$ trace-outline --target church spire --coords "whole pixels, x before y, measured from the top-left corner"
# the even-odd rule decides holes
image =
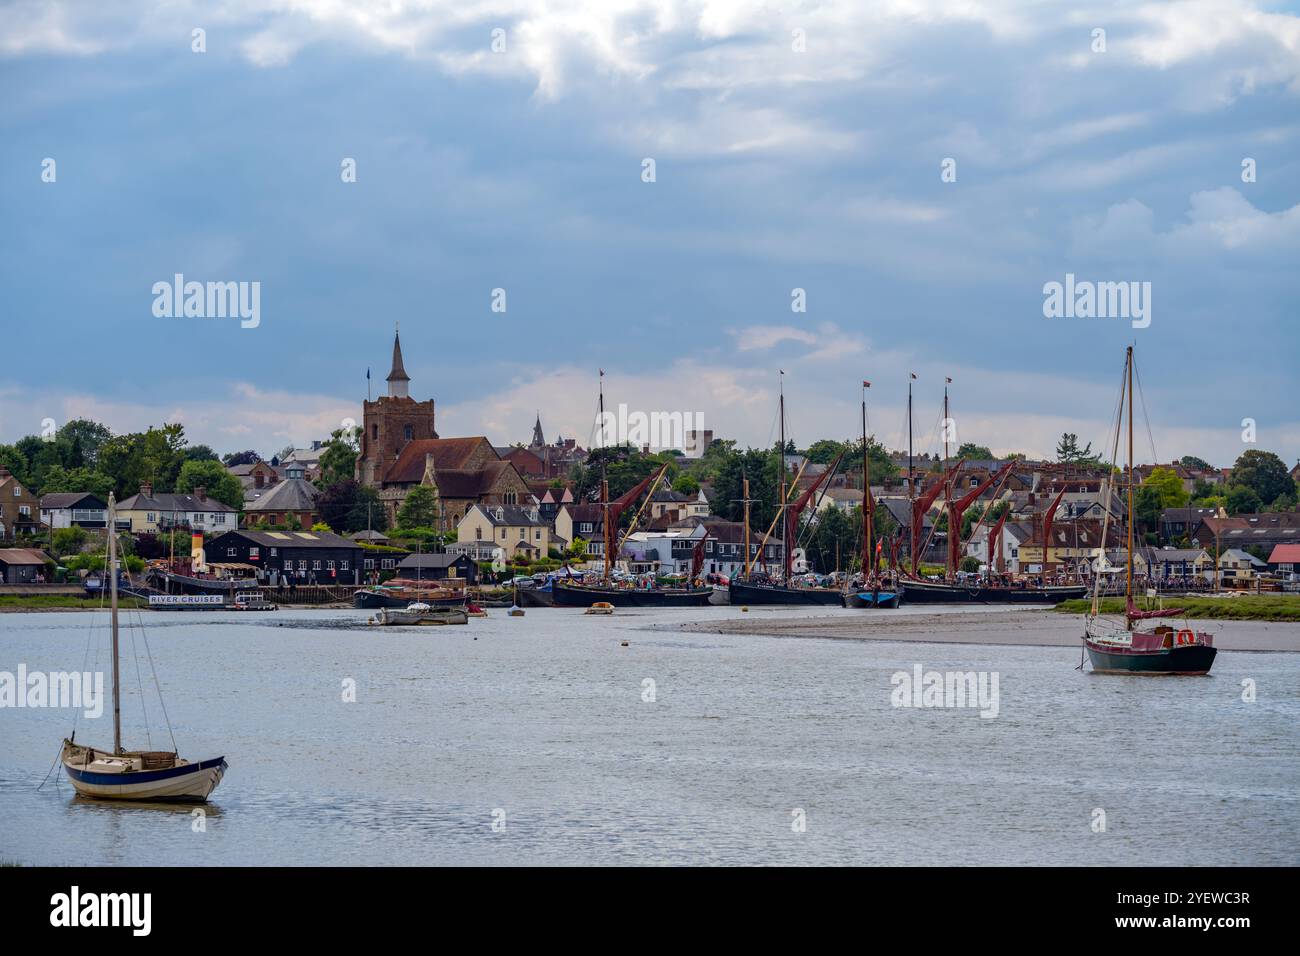
[[[395,336],[393,348],[392,367],[387,379],[390,397],[408,397],[408,384],[410,379],[404,368],[399,331],[395,331]]]
[[[540,420],[540,413],[538,412],[532,435],[532,447],[540,447],[545,444]]]

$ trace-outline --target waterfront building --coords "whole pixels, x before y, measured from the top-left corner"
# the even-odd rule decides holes
[[[66,528],[75,526],[87,529],[105,529],[107,525],[107,503],[97,496],[86,492],[73,492],[69,493],[52,493],[41,496],[40,509],[41,521],[50,528]]]
[[[196,487],[192,494],[155,493],[150,481],[141,482],[139,493],[125,499],[117,504],[116,519],[119,530],[127,530],[134,534],[149,533],[184,526],[196,531],[217,532],[232,530],[237,527],[239,514],[234,508],[214,498],[208,496],[204,487]]]
[[[361,579],[363,549],[357,542],[332,533],[320,532],[257,531],[242,529],[229,531],[210,540],[204,546],[204,555],[208,565],[240,565],[258,570],[258,577],[273,585],[287,577],[298,584],[358,584]]]
[[[4,467],[0,465],[0,540],[10,540],[20,534],[29,535],[38,533],[41,528],[39,516],[40,507],[38,499],[12,474]]]

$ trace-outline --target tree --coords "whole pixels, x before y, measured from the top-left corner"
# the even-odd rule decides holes
[[[1226,507],[1229,515],[1251,514],[1258,513],[1261,506],[1261,501],[1254,489],[1245,485],[1233,485],[1228,488],[1226,496]]]
[[[1184,455],[1180,460],[1180,464],[1187,468],[1192,468],[1202,470],[1213,470],[1213,466],[1203,459],[1196,456],[1188,455]]]
[[[1163,507],[1159,488],[1148,484],[1144,484],[1136,491],[1134,508],[1135,516],[1141,526],[1149,530],[1157,527]]]
[[[253,465],[261,459],[257,452],[253,450],[245,450],[245,451],[229,453],[222,458],[223,463],[228,467],[233,467],[241,465]]]
[[[365,530],[385,531],[387,527],[386,513],[374,489],[360,485],[350,478],[326,487],[317,501],[317,510],[323,520],[340,533],[353,533]]]
[[[956,453],[956,457],[971,460],[993,460],[994,456],[991,450],[986,446],[981,446],[970,442],[966,442],[959,447]]]
[[[321,475],[318,483],[324,487],[348,480],[355,476],[355,463],[359,451],[358,442],[359,428],[344,429],[340,428],[332,432],[330,439],[323,444],[320,455]]]
[[[187,494],[201,487],[205,488],[208,495],[239,511],[243,509],[243,490],[241,482],[233,475],[216,459],[185,461],[181,467],[176,482],[177,493]]]
[[[408,492],[404,501],[396,516],[398,527],[403,528],[431,528],[436,525],[439,515],[439,501],[431,487],[426,485],[416,485]]]
[[[693,496],[697,495],[700,489],[700,484],[698,479],[694,475],[683,473],[677,477],[673,484],[673,490],[684,495]]]
[[[1181,480],[1174,471],[1163,467],[1156,467],[1143,483],[1144,487],[1154,487],[1158,494],[1162,509],[1185,507],[1190,499],[1188,492],[1184,488]]]
[[[1230,484],[1244,486],[1252,489],[1260,502],[1272,502],[1282,494],[1295,494],[1295,485],[1284,463],[1275,453],[1253,449],[1245,452],[1234,463],[1229,480]]]
[[[1286,494],[1284,493],[1277,498],[1267,507],[1267,511],[1273,513],[1278,513],[1295,511],[1297,507],[1297,496],[1293,494]]]
[[[810,445],[805,454],[809,462],[820,464],[829,464],[845,450],[845,443],[830,439],[821,439]]]
[[[580,561],[585,558],[589,544],[587,540],[577,536],[565,552],[565,556],[568,560],[575,561]]]
[[[55,466],[47,472],[41,491],[42,494],[65,492],[85,492],[96,495],[106,500],[108,495],[116,487],[113,478],[86,467],[78,468],[68,471],[59,466]]]
[[[1096,463],[1099,459],[1091,453],[1091,442],[1081,450],[1078,446],[1078,437],[1076,433],[1062,433],[1061,439],[1056,448],[1057,461],[1064,463]]]

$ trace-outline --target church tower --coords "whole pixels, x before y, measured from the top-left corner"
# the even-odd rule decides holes
[[[367,399],[363,406],[363,421],[356,467],[356,479],[364,486],[378,487],[404,447],[411,441],[439,438],[435,428],[435,402],[431,399],[419,403],[409,396],[410,378],[404,367],[399,333],[395,332],[390,373],[387,377],[388,393],[372,401]]]
[[[531,441],[530,448],[540,448],[544,446],[545,442],[540,421],[540,413],[538,413],[534,427]]]

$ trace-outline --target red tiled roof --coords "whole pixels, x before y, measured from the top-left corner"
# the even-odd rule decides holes
[[[1295,564],[1300,563],[1300,544],[1278,544],[1273,549],[1268,559],[1268,563],[1272,564],[1281,563],[1288,563]]]
[[[425,455],[433,454],[435,470],[439,473],[439,484],[441,488],[441,473],[445,470],[463,469],[473,454],[483,445],[491,446],[484,436],[477,437],[413,440],[406,445],[383,479],[387,483],[417,483],[421,481],[425,468]]]

